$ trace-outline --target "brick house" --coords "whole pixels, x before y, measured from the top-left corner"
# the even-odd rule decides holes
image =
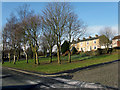
[[[112,46],[113,48],[118,47],[120,47],[120,35],[116,36],[112,39]]]

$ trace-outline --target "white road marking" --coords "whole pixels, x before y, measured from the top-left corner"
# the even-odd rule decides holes
[[[65,82],[65,83],[74,85],[80,83],[79,81],[76,81],[68,79],[58,78],[54,78],[57,80]]]
[[[69,84],[76,85],[80,83],[79,81],[72,81],[70,82],[66,82]]]
[[[42,82],[38,80],[39,81],[35,81],[38,83]]]
[[[37,84],[39,83],[29,80],[28,80],[25,82],[32,84]]]
[[[60,78],[54,78],[54,79],[66,82],[68,82],[72,80]]]
[[[74,87],[75,86],[79,86],[79,85],[84,88],[104,88],[100,85],[98,85],[94,83],[90,83],[77,81],[68,79],[58,78],[54,78],[54,79],[65,82],[66,84],[64,84],[64,86],[65,88],[67,83],[68,84],[70,85],[67,85],[67,88],[69,86]],[[54,85],[53,84],[53,86],[54,86]],[[56,84],[56,86],[57,86],[57,85]],[[59,88],[59,85],[58,86]]]

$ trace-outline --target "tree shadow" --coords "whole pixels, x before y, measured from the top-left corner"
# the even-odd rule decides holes
[[[1,78],[13,77],[11,76],[13,75],[4,75],[0,77]]]

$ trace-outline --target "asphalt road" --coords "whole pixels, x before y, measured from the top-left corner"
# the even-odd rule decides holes
[[[71,75],[73,75],[72,79],[75,80],[83,81],[87,82],[100,83],[100,84],[109,86],[118,88],[118,64],[120,61],[118,62],[116,62],[109,64],[96,67],[83,70],[76,72]]]
[[[73,88],[71,89],[76,88],[106,88],[99,84],[89,83],[79,81],[75,80],[67,79],[59,77],[41,77],[39,76],[26,74],[19,72],[7,69],[8,68],[2,68],[2,75],[0,79],[2,79],[2,88],[3,90],[7,90],[11,89],[12,90],[16,90],[17,87],[17,90],[29,90],[27,89],[32,90],[40,89],[43,88],[41,89],[52,88]]]

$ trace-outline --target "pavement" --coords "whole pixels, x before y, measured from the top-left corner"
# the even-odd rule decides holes
[[[104,90],[115,90],[116,88],[109,87],[99,84],[94,83],[90,83],[82,81],[67,79],[57,76],[55,77],[43,77],[38,75],[34,73],[33,75],[33,73],[31,74],[27,73],[14,70],[13,70],[6,68],[3,67],[2,70],[2,74],[0,78],[0,81],[2,78],[2,90],[17,90],[15,89],[20,90],[35,90],[44,89],[42,90],[49,88],[47,89],[55,88],[59,89],[58,88],[62,90],[66,88],[71,88],[72,90],[76,88],[77,89],[83,88],[86,89],[86,88],[93,89],[99,89],[97,88]]]
[[[120,63],[120,61],[116,62],[114,62],[109,64],[95,67],[82,70],[79,71],[74,73],[71,75],[71,79],[76,80],[83,81],[87,82],[100,83],[103,85],[109,86],[113,87],[118,88],[118,84],[119,86],[118,81],[118,63]]]

